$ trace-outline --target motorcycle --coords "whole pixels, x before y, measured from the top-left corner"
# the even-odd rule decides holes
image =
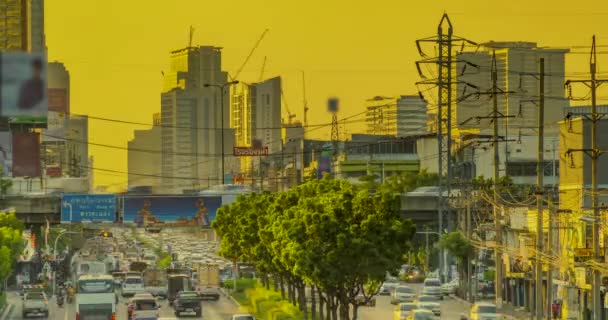
[[[63,307],[64,303],[64,296],[62,295],[58,295],[57,298],[57,304],[59,308]]]

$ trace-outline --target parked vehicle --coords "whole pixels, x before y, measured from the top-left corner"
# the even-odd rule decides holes
[[[196,291],[182,291],[177,294],[174,303],[175,316],[180,316],[185,313],[193,314],[197,317],[200,317],[202,314],[202,308],[201,299]]]
[[[443,295],[448,295],[453,294],[455,293],[457,288],[460,286],[459,279],[456,278],[449,282],[441,285],[441,290]]]
[[[233,315],[231,319],[234,320],[256,320],[256,319],[253,315],[247,314],[236,314],[238,315]]]
[[[23,297],[22,312],[22,317],[25,318],[28,316],[39,316],[48,317],[49,313],[48,300],[44,292],[26,292]]]

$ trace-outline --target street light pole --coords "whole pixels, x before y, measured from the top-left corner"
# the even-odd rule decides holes
[[[214,87],[220,89],[220,95],[221,107],[220,105],[221,113],[221,184],[225,183],[224,178],[225,180],[225,168],[224,133],[224,95],[225,89],[231,85],[237,84],[240,82],[237,80],[225,83],[221,85],[205,83],[203,87]]]
[[[58,241],[63,235],[70,234],[78,234],[79,232],[66,231],[64,228],[57,236],[54,242],[53,250],[53,254],[54,260],[55,262],[57,259],[57,247]],[[52,291],[52,295],[55,295],[56,285],[56,272],[54,267],[53,269],[52,276],[53,284]]]

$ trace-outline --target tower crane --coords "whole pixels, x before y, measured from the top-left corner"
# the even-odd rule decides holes
[[[307,113],[309,109],[307,104],[306,93],[305,78],[305,74],[303,70],[302,72],[302,76],[303,96],[303,112],[304,110],[303,117],[303,125],[306,129],[307,125]]]
[[[286,111],[288,115],[288,124],[290,124],[292,123],[292,119],[295,118],[295,114],[292,114],[288,106],[287,101],[285,98],[285,97],[282,86],[281,87],[281,97],[283,101],[285,108]]]
[[[264,74],[267,58],[267,56],[264,56],[264,58],[262,64],[260,75],[258,82],[262,82]]]
[[[265,29],[261,35],[255,43],[253,47],[247,56],[242,64],[233,76],[228,76],[233,80],[237,79],[240,74],[241,73],[253,54],[258,47],[261,42],[264,38],[267,33],[268,33],[269,29]]]

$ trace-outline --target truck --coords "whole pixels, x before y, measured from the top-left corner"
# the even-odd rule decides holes
[[[192,291],[191,275],[187,273],[168,273],[167,278],[167,298],[171,306],[175,300],[178,293],[182,291]]]
[[[24,293],[22,308],[22,317],[25,318],[29,315],[42,316],[48,319],[49,311],[48,300],[44,292],[38,292],[32,291]]]
[[[143,276],[145,291],[149,293],[155,297],[167,298],[167,276],[165,272],[161,270],[155,269],[149,269],[143,272]]]
[[[220,299],[219,289],[220,287],[220,265],[213,263],[198,263],[195,267],[197,272],[198,280],[197,292],[198,292],[201,299],[206,300],[214,300],[216,301]]]

